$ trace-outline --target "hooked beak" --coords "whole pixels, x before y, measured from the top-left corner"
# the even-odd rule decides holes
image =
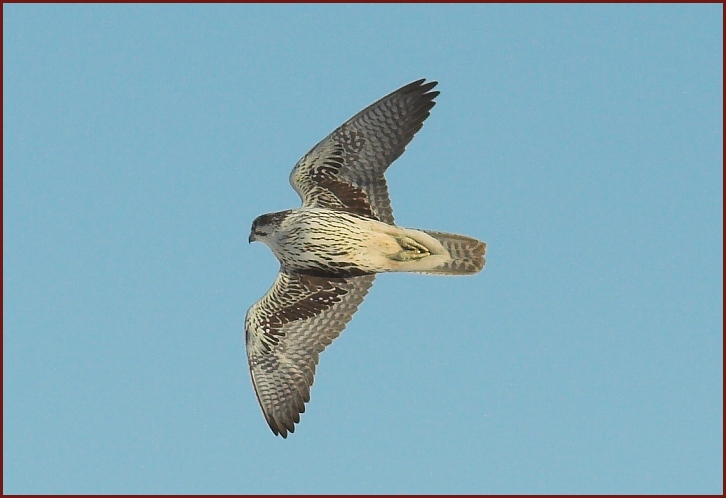
[[[253,243],[251,242],[258,240],[255,237],[255,236],[254,232],[251,232],[249,237],[248,239],[248,243]]]

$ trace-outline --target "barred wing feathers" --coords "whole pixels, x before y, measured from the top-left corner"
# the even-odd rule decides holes
[[[394,220],[384,173],[394,160],[398,158],[429,115],[439,91],[430,91],[437,83],[422,79],[411,83],[393,92],[359,112],[316,145],[295,165],[290,176],[290,183],[300,196],[304,207],[319,207],[340,209],[388,223],[393,224]]]
[[[294,424],[298,423],[308,401],[320,353],[341,333],[372,285],[375,275],[368,275],[346,278],[333,278],[304,275],[281,269],[272,287],[263,298],[254,304],[248,312],[245,321],[247,354],[255,392],[269,426],[275,434],[286,438],[288,432],[294,432]]]

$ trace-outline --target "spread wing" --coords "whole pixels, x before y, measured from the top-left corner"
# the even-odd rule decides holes
[[[249,309],[245,321],[247,354],[253,383],[257,397],[269,426],[275,434],[286,438],[288,432],[294,432],[294,424],[298,423],[308,401],[319,354],[341,333],[372,285],[375,275],[368,275],[346,278],[333,278],[304,275],[281,269],[272,287],[265,296]]]
[[[384,173],[394,160],[398,158],[429,115],[429,111],[436,104],[433,100],[440,92],[430,90],[438,83],[434,81],[426,83],[421,79],[400,88],[361,111],[312,148],[296,165],[290,175],[290,183],[300,196],[304,207],[319,207],[339,209],[392,224],[394,221]]]

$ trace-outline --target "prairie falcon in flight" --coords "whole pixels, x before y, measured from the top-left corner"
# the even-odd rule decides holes
[[[404,86],[362,110],[313,147],[294,167],[289,181],[302,200],[301,208],[261,215],[254,220],[248,240],[264,242],[280,261],[280,270],[270,290],[248,310],[245,320],[245,340],[253,385],[267,423],[274,433],[283,437],[293,432],[308,401],[319,354],[341,333],[372,285],[376,272],[412,272],[445,275],[466,275],[478,273],[485,265],[486,243],[465,236],[426,230],[408,229],[395,225],[384,172],[404,151],[429,114],[439,91],[431,91],[438,82],[421,79]]]

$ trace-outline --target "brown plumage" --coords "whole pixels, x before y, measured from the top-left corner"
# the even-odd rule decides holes
[[[367,293],[378,272],[413,272],[446,275],[466,275],[478,273],[485,265],[486,244],[462,235],[404,228],[395,225],[384,174],[392,162],[399,157],[427,117],[439,92],[430,90],[438,83],[422,79],[404,86],[359,112],[311,149],[293,168],[289,181],[302,199],[302,208],[261,215],[253,223],[249,240],[266,243],[281,263],[280,271],[271,289],[249,309],[245,321],[247,353],[254,387],[265,418],[273,432],[284,437],[293,432],[309,399],[319,355],[342,331]]]

